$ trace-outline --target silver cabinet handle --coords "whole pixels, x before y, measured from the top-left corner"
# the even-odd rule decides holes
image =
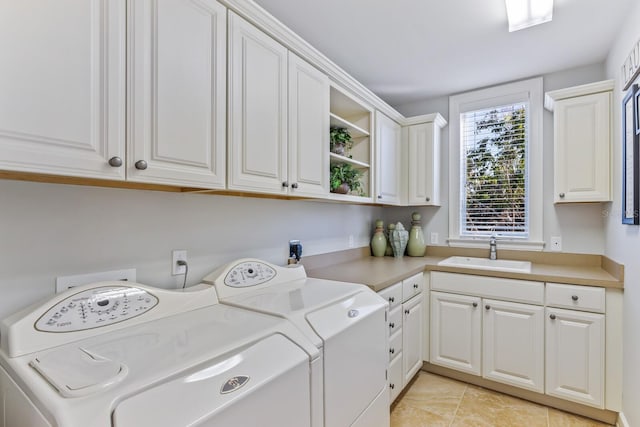
[[[393,329],[395,327],[395,323],[391,322],[390,324],[389,322],[389,327]]]
[[[393,303],[395,300],[395,298],[393,297],[389,297],[388,299],[390,303]]]
[[[395,349],[393,348],[391,348],[390,351],[391,354],[394,354],[395,353]]]
[[[147,169],[148,165],[146,161],[142,160],[140,160],[135,163],[135,168],[139,170],[143,170]]]
[[[473,302],[472,304],[474,308],[478,306],[478,303],[477,302]]]
[[[285,188],[289,187],[289,183],[287,181],[283,181],[282,183],[282,187]]]
[[[408,310],[405,310],[404,313],[408,315],[409,313],[410,315],[410,310],[406,309]]]
[[[392,389],[396,388],[394,387],[396,386],[392,383],[388,385],[390,386],[389,387]]]
[[[572,295],[572,297],[571,297],[573,301],[578,301],[579,299],[580,298],[576,295]]]
[[[418,289],[419,287],[419,285],[417,284],[415,284],[413,285],[414,289]]]
[[[550,314],[550,316],[549,316],[551,320],[555,320],[556,319],[556,315],[554,314]]]
[[[293,183],[292,185],[291,183],[291,188],[296,189],[298,188],[298,183]]]
[[[559,193],[559,197],[562,198],[566,197],[565,196],[565,193]]]
[[[115,157],[110,158],[108,162],[110,166],[114,167],[118,167],[122,166],[123,162],[121,158],[117,156],[113,156]]]
[[[488,310],[490,310],[491,306],[490,308],[490,305],[486,304],[488,305],[485,305],[485,309]]]

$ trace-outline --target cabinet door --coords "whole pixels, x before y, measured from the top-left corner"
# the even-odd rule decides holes
[[[125,179],[125,168],[117,165],[125,160],[125,56],[126,4],[124,0],[103,1],[97,0],[64,0],[56,1],[0,1],[0,51],[3,55],[0,70],[0,169],[5,170],[108,179]],[[112,157],[114,166],[108,163]]]
[[[289,100],[288,104],[289,118],[288,177],[291,194],[303,196],[326,197],[329,191],[329,151],[329,82],[328,77],[289,51]]]
[[[376,145],[376,187],[377,201],[381,203],[390,204],[400,204],[401,200],[401,181],[400,177],[401,167],[401,127],[397,123],[378,111],[376,111],[376,132],[375,137]]]
[[[595,202],[611,200],[610,160],[611,130],[611,92],[604,92],[595,94],[565,99],[556,102],[554,108],[554,172],[555,202]]]
[[[406,385],[421,368],[423,363],[422,353],[423,321],[423,300],[421,295],[417,295],[403,305],[403,312],[404,316],[403,323],[403,342],[402,346],[403,360],[403,371],[404,377],[403,386]]]
[[[544,307],[484,299],[483,304],[484,308],[483,331],[483,377],[492,380],[542,393],[544,392]]]
[[[403,388],[403,381],[402,358],[402,354],[398,355],[390,362],[388,370],[388,375],[390,399],[391,404],[395,400],[402,390]]]
[[[229,180],[228,187],[231,189],[281,194],[288,192],[287,171],[287,49],[233,12],[229,12],[229,68],[228,77],[229,99]]]
[[[546,394],[599,408],[604,408],[605,315],[551,308],[546,308]]]
[[[440,193],[439,189],[440,179],[440,128],[436,126],[432,122],[408,126],[408,203],[411,205],[425,205],[440,206]]]
[[[129,96],[130,114],[127,167],[127,180],[208,188],[225,188],[226,72],[226,8],[214,0],[164,0],[159,2],[150,0],[137,0],[130,3],[129,26],[130,79]]]
[[[477,297],[436,292],[431,292],[431,304],[430,363],[443,366],[476,375],[481,375],[481,299]]]

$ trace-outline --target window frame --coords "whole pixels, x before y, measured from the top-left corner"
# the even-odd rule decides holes
[[[529,237],[499,237],[501,246],[508,249],[539,250],[544,249],[543,231],[543,77],[530,79],[449,96],[449,191],[450,195],[449,212],[449,246],[486,248],[489,240],[489,236],[472,236],[462,235],[460,230],[461,196],[461,169],[462,165],[461,152],[461,113],[519,102],[527,102],[529,106],[528,170],[528,197]]]

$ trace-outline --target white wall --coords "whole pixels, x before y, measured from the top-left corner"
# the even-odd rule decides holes
[[[349,248],[349,235],[354,236],[355,247],[367,246],[373,229],[373,222],[380,213],[380,208],[345,204],[173,193],[74,186],[0,180],[0,319],[25,306],[54,293],[56,276],[136,267],[138,282],[163,287],[181,286],[183,276],[171,276],[171,249],[184,249],[188,251],[189,269],[188,284],[193,284],[216,267],[240,257],[256,257],[279,264],[286,264],[289,239],[301,239],[304,247],[304,256]]]
[[[640,265],[638,255],[640,251],[640,226],[621,225],[621,177],[622,173],[621,104],[623,96],[621,77],[621,66],[634,45],[640,38],[640,3],[636,2],[634,7],[627,17],[626,23],[622,26],[606,62],[607,77],[616,80],[616,88],[614,92],[614,112],[613,169],[614,201],[609,207],[611,214],[606,219],[606,234],[605,255],[625,265],[625,282],[623,316],[623,373],[623,412],[627,419],[629,426],[640,426],[640,355],[640,286]]]
[[[543,228],[544,238],[548,245],[550,236],[561,236],[563,252],[604,254],[604,225],[603,206],[599,204],[561,205],[557,206],[553,204],[553,117],[551,112],[544,110],[544,156],[543,212],[544,218]],[[448,149],[449,145],[449,130],[448,126],[443,130],[442,139],[441,178],[443,182],[441,189],[442,199],[442,206],[438,208],[431,207],[416,209],[423,214],[423,225],[427,234],[434,232],[439,233],[439,244],[445,244],[448,233],[448,215],[449,189],[448,185],[449,163]],[[544,75],[544,90],[548,91],[603,80],[605,76],[604,64],[600,63]],[[448,96],[395,107],[407,117],[429,113],[438,112],[448,120],[449,105]],[[404,210],[395,209],[385,210],[385,221],[396,221],[409,216]],[[406,227],[408,221],[403,221]]]

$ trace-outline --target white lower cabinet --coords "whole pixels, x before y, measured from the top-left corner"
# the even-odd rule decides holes
[[[439,365],[476,375],[480,375],[481,371],[481,310],[479,306],[481,302],[481,298],[470,296],[435,292],[431,292],[431,307],[430,362]]]
[[[619,410],[619,385],[619,367],[607,362],[609,355],[614,361],[619,354],[615,331],[606,328],[606,315],[615,324],[618,319],[615,313],[621,304],[617,295],[600,287],[538,282],[438,272],[432,272],[430,278],[431,296],[430,337],[430,363],[535,392],[602,409]],[[608,387],[605,374],[614,385]]]
[[[422,294],[424,283],[424,273],[419,273],[380,291],[379,295],[389,302],[390,309],[388,318],[389,336],[389,362],[388,375],[390,398],[390,404],[394,401],[402,390],[406,386],[422,367],[423,361],[423,348],[424,300]]]
[[[604,409],[605,335],[605,316],[601,314],[583,312],[553,308],[546,308],[546,394]]]
[[[483,321],[483,363],[482,376],[488,379],[542,393],[544,389],[544,308],[540,306],[485,299],[483,303],[484,316]]]

